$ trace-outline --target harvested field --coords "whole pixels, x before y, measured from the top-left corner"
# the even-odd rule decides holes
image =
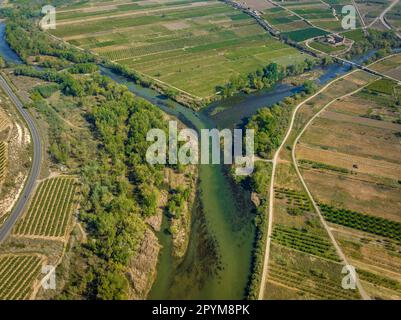
[[[370,127],[354,123],[340,122],[333,120],[319,118],[314,123],[312,127],[305,134],[302,141],[312,146],[318,146],[322,149],[340,152],[345,154],[349,154],[355,156],[365,157],[377,160],[383,160],[399,164],[401,163],[400,155],[401,147],[399,140],[394,133],[394,131],[381,128]]]
[[[322,118],[331,120],[357,124],[359,125],[363,125],[376,128],[380,128],[390,130],[397,131],[395,132],[401,131],[401,124],[372,119],[364,117],[353,116],[339,113],[330,111],[324,111],[321,115]]]
[[[397,187],[378,184],[373,182],[360,179],[352,175],[346,176],[325,171],[308,170],[304,170],[303,175],[312,193],[318,201],[332,205],[360,212],[374,216],[378,216],[396,221],[401,221],[401,188]]]
[[[373,175],[379,177],[386,177],[396,181],[401,179],[401,165],[381,160],[377,160],[364,157],[360,157],[334,151],[312,148],[306,145],[300,145],[297,153],[298,155],[298,159],[304,159],[319,162],[346,169],[355,173],[363,173]]]

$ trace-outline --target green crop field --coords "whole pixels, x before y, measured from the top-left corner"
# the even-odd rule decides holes
[[[401,223],[393,221],[379,217],[372,216],[349,210],[345,209],[336,208],[325,204],[320,204],[321,209],[323,214],[328,221],[337,224],[374,234],[396,240],[396,241],[401,242]]]
[[[5,174],[7,166],[7,147],[6,143],[2,142],[0,142],[0,183],[2,182],[5,176]]]
[[[396,82],[389,79],[379,79],[368,86],[367,89],[374,92],[379,93],[380,93],[387,95],[392,95],[394,92],[394,88],[397,84]]]
[[[298,42],[300,42],[317,36],[321,36],[329,33],[321,29],[311,27],[309,28],[301,29],[293,31],[283,33],[283,36],[287,37],[292,40]]]
[[[75,179],[68,177],[59,177],[46,180],[39,185],[28,211],[17,226],[14,234],[18,235],[31,236],[63,237],[66,233],[68,224],[76,201],[75,196],[77,189]]]
[[[40,256],[24,254],[25,255],[0,255],[0,300],[11,300],[28,299],[33,290],[33,283],[40,273],[41,261]]]
[[[328,240],[317,234],[311,233],[306,230],[288,227],[281,225],[275,225],[272,238],[276,242],[280,244],[300,251],[329,259],[335,261],[339,261],[339,259],[332,244]]]
[[[310,1],[291,1],[277,2],[281,7],[270,8],[263,11],[263,16],[274,28],[283,33],[301,30],[300,33],[304,33],[304,29],[314,27],[322,29],[329,32],[335,32],[344,31],[341,24],[342,17],[342,9],[344,5],[351,4],[351,0],[333,0],[325,1],[314,0]],[[292,40],[296,41],[302,41],[317,36],[312,32],[310,33],[306,33],[304,37],[297,37]],[[357,19],[357,26],[359,26],[359,22]]]
[[[343,50],[345,49],[345,45],[341,45],[336,47],[317,41],[314,41],[310,43],[308,45],[314,49],[327,53],[331,53]]]
[[[55,35],[79,47],[91,50],[111,60],[127,66],[149,77],[200,98],[204,98],[215,94],[217,86],[226,84],[232,76],[249,73],[272,62],[285,65],[304,60],[305,56],[296,50],[270,37],[267,32],[260,27],[253,18],[219,1],[192,1],[188,0],[174,1],[162,0],[147,6],[137,3],[130,5],[115,4],[111,10],[104,11],[100,2],[96,6],[91,6],[92,2],[88,2],[87,6],[75,9],[67,7],[58,12],[57,29],[53,31]],[[91,10],[87,10],[90,5]]]

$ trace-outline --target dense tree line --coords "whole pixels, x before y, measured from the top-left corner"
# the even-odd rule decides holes
[[[285,99],[281,102],[271,107],[260,108],[257,113],[249,119],[246,128],[255,129],[255,151],[260,157],[267,158],[272,158],[274,152],[282,142],[289,124],[291,113],[295,105],[300,102],[305,95],[314,93],[317,89],[317,84],[311,81],[306,81],[301,92]],[[260,203],[257,207],[255,219],[255,233],[254,246],[252,256],[251,273],[246,290],[246,298],[257,300],[261,284],[261,280],[263,269],[266,240],[267,224],[268,196],[269,185],[271,177],[271,163],[257,162],[256,161],[254,171],[251,176],[241,181],[245,185],[252,191],[256,193]]]
[[[75,78],[67,72],[57,72],[57,70],[52,69],[38,70],[32,67],[28,66],[23,66],[15,68],[14,72],[16,75],[20,75],[39,78],[46,81],[58,83],[64,94],[69,95],[80,97],[84,95],[84,89],[81,82]]]
[[[305,59],[304,61],[285,67],[279,65],[275,63],[271,63],[266,66],[246,75],[233,76],[227,84],[216,88],[216,91],[219,92],[222,97],[228,97],[240,92],[248,93],[255,90],[267,89],[273,87],[278,82],[282,80],[286,77],[301,74],[306,71],[311,69],[317,64],[316,60]]]
[[[68,72],[74,74],[88,74],[96,72],[100,69],[99,68],[96,64],[92,63],[81,63],[73,65],[70,69],[69,67]]]
[[[401,40],[397,38],[396,34],[392,31],[386,31],[382,32],[377,30],[369,29],[367,36],[362,39],[358,39],[358,41],[355,41],[350,51],[347,53],[346,58],[350,59],[354,56],[358,56],[363,54],[371,50],[376,49],[380,49],[377,58],[380,58],[386,51],[390,51],[391,48],[399,48],[401,45]]]

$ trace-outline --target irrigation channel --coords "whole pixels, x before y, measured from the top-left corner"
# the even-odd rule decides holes
[[[187,252],[180,262],[173,258],[171,236],[167,231],[168,225],[168,217],[163,217],[162,228],[158,235],[162,248],[159,258],[156,279],[148,298],[153,299],[243,299],[249,278],[254,235],[254,216],[249,194],[243,191],[239,194],[227,176],[222,165],[199,165],[199,184],[197,200],[192,213],[191,230]],[[286,84],[278,84],[271,90],[265,90],[251,94],[241,94],[235,97],[213,103],[200,112],[196,112],[185,107],[148,88],[144,88],[109,70],[101,67],[101,73],[122,84],[126,84],[130,91],[154,104],[167,113],[178,118],[187,125],[198,130],[206,128],[231,128],[240,125],[262,107],[271,106],[287,97],[299,92],[302,88]],[[21,63],[20,59],[10,48],[4,39],[5,23],[0,22],[0,53],[7,62]],[[350,70],[350,66],[335,64],[323,69],[323,74],[317,81],[322,84]],[[372,52],[362,58],[369,58]]]

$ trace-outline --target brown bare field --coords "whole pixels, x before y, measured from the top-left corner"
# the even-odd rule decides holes
[[[275,184],[276,187],[288,188],[293,190],[302,191],[303,191],[302,185],[299,181],[294,168],[292,164],[287,162],[280,162],[277,167],[277,170]]]
[[[367,282],[363,280],[361,282],[364,286],[365,291],[373,298],[379,300],[400,300],[401,298],[400,294],[399,293],[392,290],[390,290],[381,286]]]
[[[378,128],[387,129],[397,131],[401,131],[401,124],[397,124],[395,123],[366,118],[365,117],[353,116],[339,113],[326,110],[321,115],[322,118],[332,120],[344,122],[354,123],[360,125],[364,125],[373,127]]]
[[[386,75],[390,76],[401,81],[401,66],[397,68],[386,72]]]
[[[397,188],[385,185],[379,185],[368,181],[360,180],[356,177],[352,176],[346,176],[329,172],[318,171],[314,170],[303,170],[303,174],[306,182],[312,193],[318,201],[337,207],[345,208],[363,213],[381,217],[397,221],[401,221],[401,188]]]
[[[244,1],[251,9],[256,10],[260,10],[258,11],[276,7],[272,3],[267,1],[253,0],[246,0]]]
[[[378,113],[382,115],[389,116],[393,116],[394,112],[389,110],[388,108],[384,108],[378,104],[371,100],[367,102],[366,99],[360,98],[356,96],[352,96],[346,98],[341,101],[336,101],[330,106],[330,110],[335,112],[349,115],[353,115],[357,116],[366,115],[372,110],[374,110]]]
[[[395,163],[401,164],[401,145],[398,138],[394,135],[394,132],[386,129],[370,127],[353,123],[345,123],[326,119],[318,118],[306,132],[302,140],[303,142],[311,145],[320,146],[321,148],[357,156],[368,157],[378,160],[384,160]]]
[[[325,150],[311,147],[307,145],[301,144],[297,149],[297,153],[298,159],[305,159],[347,169],[356,173],[363,173],[372,175],[385,177],[396,180],[401,180],[401,165],[381,160],[377,160],[369,158],[350,155],[348,154],[335,151]]]
[[[401,255],[396,253],[401,249],[400,245],[390,241],[385,241],[381,238],[373,235],[336,225],[333,225],[332,231],[338,241],[348,257],[360,265],[362,269],[370,270],[380,272],[384,275],[391,277],[401,282],[401,271],[399,267],[401,264]]]

